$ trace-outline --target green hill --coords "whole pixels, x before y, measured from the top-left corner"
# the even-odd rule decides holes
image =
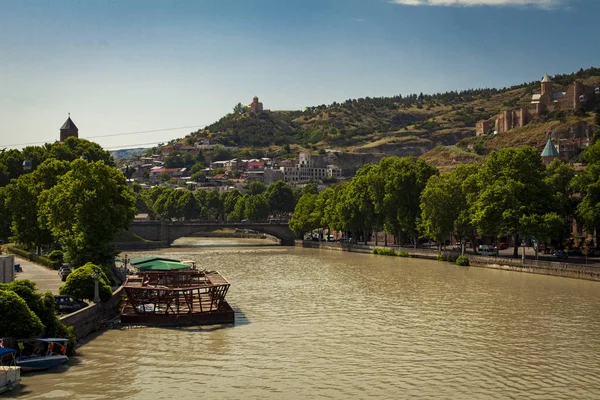
[[[297,150],[315,150],[333,148],[352,153],[368,153],[382,157],[388,155],[411,155],[434,159],[441,166],[455,164],[456,150],[441,152],[437,147],[459,145],[463,152],[472,152],[475,144],[479,154],[500,147],[530,145],[538,147],[543,145],[549,133],[568,131],[578,124],[585,123],[585,127],[577,129],[599,129],[594,123],[593,113],[576,113],[567,111],[548,115],[522,128],[483,139],[475,138],[475,125],[478,120],[491,118],[506,109],[529,105],[531,94],[540,87],[539,80],[500,89],[474,89],[426,95],[421,93],[404,96],[353,99],[338,103],[308,107],[301,111],[279,111],[251,113],[241,106],[218,121],[192,134],[184,140],[188,144],[208,139],[211,143],[244,148],[258,148],[273,149],[288,145]],[[554,90],[565,90],[576,79],[582,79],[587,85],[600,84],[600,68],[591,68],[571,74],[553,76]],[[468,159],[461,154],[459,159]]]

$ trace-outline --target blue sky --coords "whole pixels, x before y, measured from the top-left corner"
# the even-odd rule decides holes
[[[268,1],[226,0],[170,1],[140,0],[38,0],[0,0],[0,146],[58,140],[59,128],[70,112],[83,137],[210,124],[224,115],[238,102],[247,103],[257,94],[267,109],[296,109],[359,97],[436,92],[481,87],[501,87],[541,78],[545,74],[564,73],[599,65],[600,51],[600,0],[282,0]],[[181,137],[195,129],[185,129],[93,139],[105,147],[129,147]]]

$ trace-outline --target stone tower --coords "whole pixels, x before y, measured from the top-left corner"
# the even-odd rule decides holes
[[[542,80],[541,81],[541,94],[543,95],[546,93],[552,94],[553,89],[552,86],[552,82],[550,78],[547,73],[546,73]]]
[[[60,129],[60,142],[64,142],[64,140],[68,137],[74,137],[78,138],[78,129],[70,117],[70,112],[68,118],[65,122]]]

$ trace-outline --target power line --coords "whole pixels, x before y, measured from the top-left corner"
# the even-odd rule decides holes
[[[146,133],[150,133],[167,131],[176,130],[205,127],[206,123],[201,125],[196,125],[180,127],[169,128],[165,128],[153,130],[149,130],[133,132],[129,132],[101,135],[81,138],[84,139],[92,139],[97,138],[110,137],[130,135]],[[41,144],[48,143],[45,141],[40,141],[38,142],[32,142],[26,143],[12,144],[0,145],[0,148],[10,147],[25,146]],[[160,143],[159,141],[154,143]]]

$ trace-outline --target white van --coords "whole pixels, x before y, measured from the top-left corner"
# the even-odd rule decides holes
[[[493,245],[480,245],[478,251],[479,255],[484,256],[497,256],[497,253]]]

